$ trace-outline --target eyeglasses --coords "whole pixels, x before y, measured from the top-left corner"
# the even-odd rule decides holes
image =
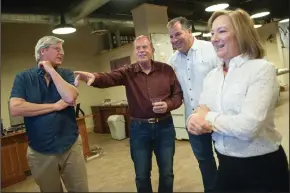
[[[48,48],[51,48],[55,50],[60,53],[60,52],[63,53],[64,53],[64,50],[62,48],[53,46],[49,46]]]

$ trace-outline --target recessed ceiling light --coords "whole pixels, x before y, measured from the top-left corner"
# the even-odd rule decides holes
[[[279,23],[284,23],[289,22],[289,18],[281,20],[280,19]]]
[[[202,32],[194,32],[193,31],[192,36],[198,36],[202,34]]]
[[[254,25],[254,28],[258,28],[262,26],[261,24],[258,24]]]
[[[222,4],[218,4],[210,6],[205,9],[206,12],[212,12],[225,9],[230,6],[228,5],[230,4],[224,3],[220,3]]]
[[[251,18],[255,19],[253,18],[258,18],[263,17],[270,14],[270,12],[268,11],[264,12],[262,12],[251,15]]]
[[[211,33],[203,33],[203,35],[201,36],[206,37],[211,37]]]

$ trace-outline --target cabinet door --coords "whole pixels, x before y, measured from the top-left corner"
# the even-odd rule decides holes
[[[14,184],[25,179],[26,178],[24,173],[23,173],[21,169],[18,151],[18,144],[16,143],[12,143],[14,144],[7,144],[6,146],[2,146],[1,149],[1,154],[2,152],[1,159],[1,183],[2,187],[6,187],[10,185]]]
[[[18,143],[18,147],[19,157],[20,162],[22,171],[25,171],[23,172],[30,170],[28,163],[27,157],[27,153],[28,143],[27,141],[22,141]]]
[[[91,106],[93,107],[91,107],[93,115],[94,127],[94,132],[97,133],[103,133],[102,126],[102,124],[101,115],[98,107]]]
[[[102,123],[103,129],[103,133],[109,133],[109,134],[111,133],[110,130],[109,126],[107,122],[107,121],[109,117],[109,116],[114,115],[116,115],[116,111],[115,108],[104,108],[106,109],[102,109],[101,112]]]

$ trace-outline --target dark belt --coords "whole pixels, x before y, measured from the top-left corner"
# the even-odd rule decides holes
[[[142,122],[151,123],[151,124],[161,122],[159,121],[165,120],[173,116],[170,115],[172,114],[168,114],[162,117],[156,118],[154,118],[145,119],[139,118],[131,117],[131,120],[138,121]]]

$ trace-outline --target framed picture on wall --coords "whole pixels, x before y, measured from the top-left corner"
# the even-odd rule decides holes
[[[126,56],[126,57],[121,58],[110,61],[110,63],[111,71],[115,70],[125,65],[127,65],[131,64],[131,61],[130,56]]]

